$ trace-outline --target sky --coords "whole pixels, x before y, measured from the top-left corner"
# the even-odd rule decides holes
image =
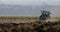
[[[10,13],[11,14],[12,13],[13,14],[17,13],[18,14],[20,15],[22,12],[25,12],[23,14],[27,15],[25,13],[27,12],[27,13],[29,13],[30,16],[30,13],[29,12],[31,12],[32,13],[32,15],[35,15],[36,12],[36,15],[40,13],[39,11],[41,10],[39,10],[39,11],[37,9],[34,5],[39,5],[39,6],[42,5],[43,6],[43,5],[53,5],[54,6],[54,5],[57,5],[58,7],[55,7],[55,9],[52,8],[49,8],[52,9],[52,11],[54,12],[54,14],[58,15],[57,14],[60,15],[60,0],[0,0],[0,6],[1,4],[4,4],[4,5],[33,5],[32,7],[35,9],[36,8],[36,11],[35,10],[32,12],[32,9],[30,9],[31,7],[29,7],[29,8],[31,11],[27,10],[28,9],[28,7],[27,7],[21,10],[19,6],[17,6],[17,8],[16,7],[13,7],[11,6],[12,7],[4,6],[4,7],[2,6],[2,7],[0,7],[0,14],[5,14],[5,15],[8,14],[9,15],[8,13]],[[16,13],[14,9],[16,8]],[[41,9],[38,7],[38,9]],[[13,10],[12,8],[14,8]],[[18,10],[19,8],[20,10]],[[6,12],[5,10],[7,10]],[[25,10],[27,10],[26,12]],[[26,9],[24,10],[24,9]],[[10,10],[12,10],[10,11]],[[59,10],[57,11],[57,10]],[[12,12],[12,11],[14,11]],[[7,13],[5,14],[5,13]],[[6,8],[7,7],[7,8]],[[23,7],[22,7],[23,8]],[[35,7],[35,8],[34,7]],[[18,10],[18,11],[17,10]],[[28,11],[28,12],[27,11]],[[38,12],[37,11],[38,11]],[[15,13],[14,12],[15,12]],[[19,12],[19,13],[18,13]],[[20,13],[21,12],[21,13]],[[33,13],[34,12],[34,13]],[[39,13],[38,13],[39,12]]]
[[[50,5],[60,5],[60,0],[0,0],[0,4],[6,4],[17,5],[41,5],[45,4]]]

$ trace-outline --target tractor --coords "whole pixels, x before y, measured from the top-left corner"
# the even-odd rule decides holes
[[[41,16],[39,16],[39,21],[44,21],[48,19],[49,17],[50,19],[50,13],[51,15],[50,11],[46,11],[44,9],[41,13]]]

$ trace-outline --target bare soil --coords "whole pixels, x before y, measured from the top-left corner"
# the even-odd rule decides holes
[[[45,22],[40,22],[36,20],[22,20],[12,19],[14,20],[6,19],[0,19],[0,32],[60,32],[60,20],[58,19],[50,19],[45,21],[47,22],[43,21]]]

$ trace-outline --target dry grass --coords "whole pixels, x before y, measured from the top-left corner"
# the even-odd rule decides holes
[[[38,20],[39,17],[37,16],[0,16],[0,19],[6,19],[4,20],[8,19],[15,20],[13,19],[24,20]]]

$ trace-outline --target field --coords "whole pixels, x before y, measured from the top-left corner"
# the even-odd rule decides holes
[[[38,21],[39,17],[35,16],[37,17],[31,16],[33,17],[29,16],[30,17],[23,16],[25,17],[21,16],[20,17],[14,16],[1,16],[0,19],[0,32],[60,32],[60,17],[51,17],[54,19],[58,19],[58,21],[53,21],[49,22],[51,21],[46,22],[44,21],[45,22],[40,22]]]

